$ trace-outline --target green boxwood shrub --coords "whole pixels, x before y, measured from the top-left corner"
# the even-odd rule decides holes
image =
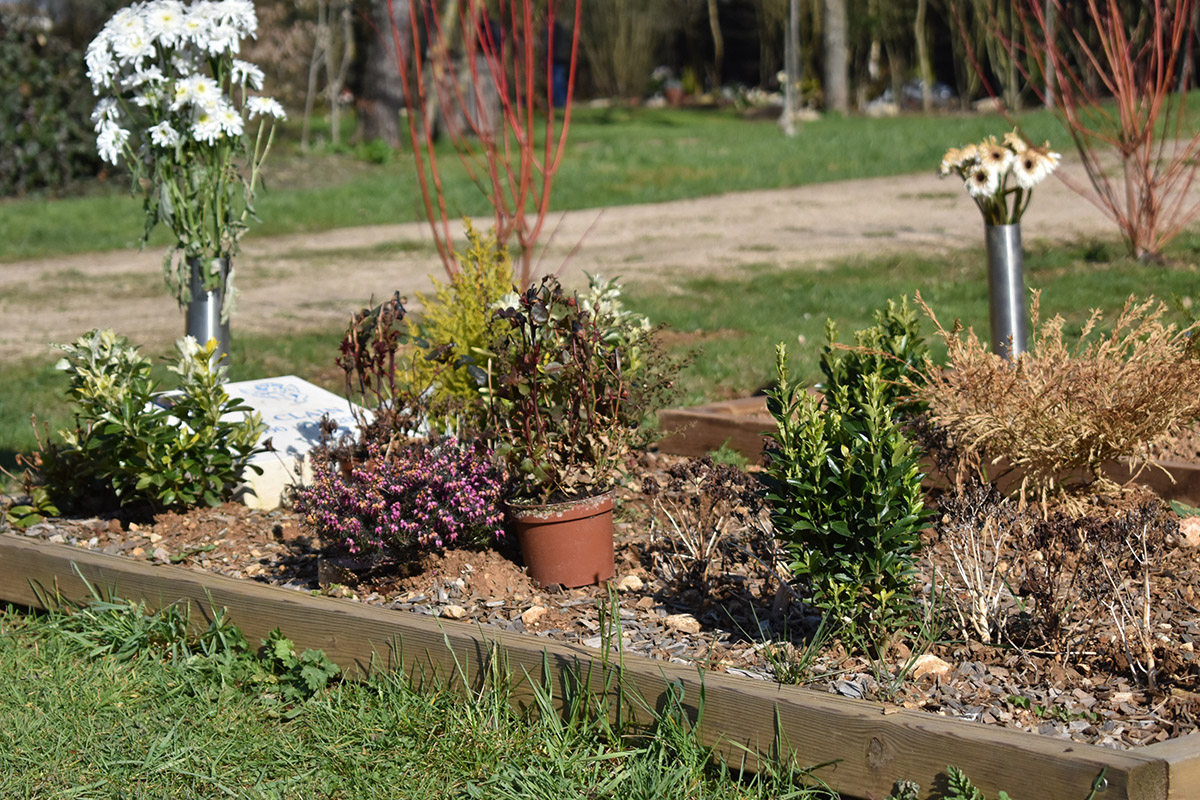
[[[835,334],[831,327],[822,365],[827,381],[823,400],[789,377],[785,346],[777,346],[777,383],[768,393],[768,408],[778,425],[768,455],[769,498],[776,535],[786,544],[793,558],[792,570],[808,582],[811,604],[825,615],[828,626],[847,634],[865,636],[871,645],[911,621],[915,603],[912,583],[925,514],[917,452],[897,421],[897,378],[905,370],[906,357],[922,351],[914,317],[900,318],[894,305],[877,317],[878,325],[856,335],[860,347],[879,349],[838,351],[832,347]]]

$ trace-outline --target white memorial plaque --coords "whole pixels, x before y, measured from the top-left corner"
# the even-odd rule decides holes
[[[245,481],[254,493],[243,497],[247,506],[259,508],[273,508],[279,506],[281,495],[288,485],[297,481],[295,470],[297,458],[305,456],[312,448],[321,443],[320,420],[326,415],[339,426],[333,435],[334,440],[347,433],[354,435],[357,431],[350,404],[346,399],[295,376],[284,376],[229,383],[223,386],[231,397],[240,399],[260,414],[266,430],[259,442],[270,439],[274,451],[259,454],[249,462],[263,469],[262,476],[247,470]]]

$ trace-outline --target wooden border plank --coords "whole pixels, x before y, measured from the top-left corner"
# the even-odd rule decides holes
[[[1200,795],[1200,733],[1194,733],[1169,741],[1147,746],[1144,751],[1147,755],[1164,760],[1167,764],[1168,800],[1196,800]]]
[[[621,669],[622,690],[612,694],[628,710],[630,690],[653,708],[666,708],[675,696],[694,721],[704,700],[700,737],[737,763],[749,752],[775,752],[781,741],[801,764],[835,763],[816,774],[848,797],[885,797],[896,779],[916,780],[928,791],[949,763],[961,768],[991,797],[1003,788],[1016,798],[1086,799],[1094,778],[1104,769],[1109,784],[1099,800],[1167,800],[1167,761],[1148,752],[1113,750],[911,711],[884,710],[883,705],[720,674],[628,655]],[[301,648],[319,648],[348,672],[364,673],[374,668],[403,668],[413,675],[436,673],[444,679],[455,676],[455,660],[476,679],[494,653],[501,650],[514,677],[514,702],[527,703],[531,692],[522,675],[538,677],[546,667],[559,700],[579,676],[586,676],[593,691],[603,690],[607,665],[597,651],[564,643],[303,593],[171,566],[160,566],[5,534],[0,536],[0,600],[39,607],[49,589],[70,600],[88,596],[82,576],[99,590],[159,607],[177,601],[189,602],[200,616],[224,607],[252,642],[277,626]],[[1200,796],[1200,791],[1182,794],[1185,785],[1200,786],[1195,772],[1182,769],[1172,798]]]

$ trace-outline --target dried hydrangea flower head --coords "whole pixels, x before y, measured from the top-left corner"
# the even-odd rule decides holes
[[[947,150],[939,165],[939,175],[944,177],[953,173],[963,179],[965,188],[980,209],[987,225],[1018,224],[1032,197],[1032,189],[1054,171],[1061,159],[1061,155],[1050,150],[1048,141],[1041,147],[1032,147],[1015,129],[998,140],[992,135],[982,141]]]

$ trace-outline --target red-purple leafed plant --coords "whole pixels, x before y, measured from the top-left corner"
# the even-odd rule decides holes
[[[458,271],[435,140],[437,121],[450,137],[467,172],[492,205],[497,239],[502,246],[515,242],[517,253],[517,277],[524,288],[533,280],[533,252],[549,211],[553,182],[564,153],[569,127],[579,45],[581,0],[574,0],[568,58],[554,52],[558,0],[546,3],[535,0],[458,0],[439,12],[434,3],[412,0],[408,3],[409,31],[392,28],[397,52],[405,52],[400,39],[429,42],[428,54],[413,46],[413,59],[396,62],[405,88],[406,106],[413,111],[407,118],[425,212],[446,271],[452,278]],[[556,60],[566,67],[565,101],[560,123],[553,98]],[[455,31],[461,31],[464,72],[458,69],[449,44]]]
[[[1060,175],[1068,186],[1097,205],[1119,227],[1130,254],[1144,261],[1159,260],[1164,246],[1200,214],[1200,203],[1191,193],[1200,164],[1200,133],[1188,121],[1185,102],[1190,75],[1180,68],[1193,34],[1193,7],[1198,0],[1147,0],[1143,3],[1097,0],[1069,4],[1059,0],[1020,0],[1015,3],[1023,36],[1001,39],[1044,102],[1047,72],[1053,89],[1053,108],[1073,139],[1087,173],[1091,189]],[[1112,173],[1112,155],[1117,157],[1117,171]]]

